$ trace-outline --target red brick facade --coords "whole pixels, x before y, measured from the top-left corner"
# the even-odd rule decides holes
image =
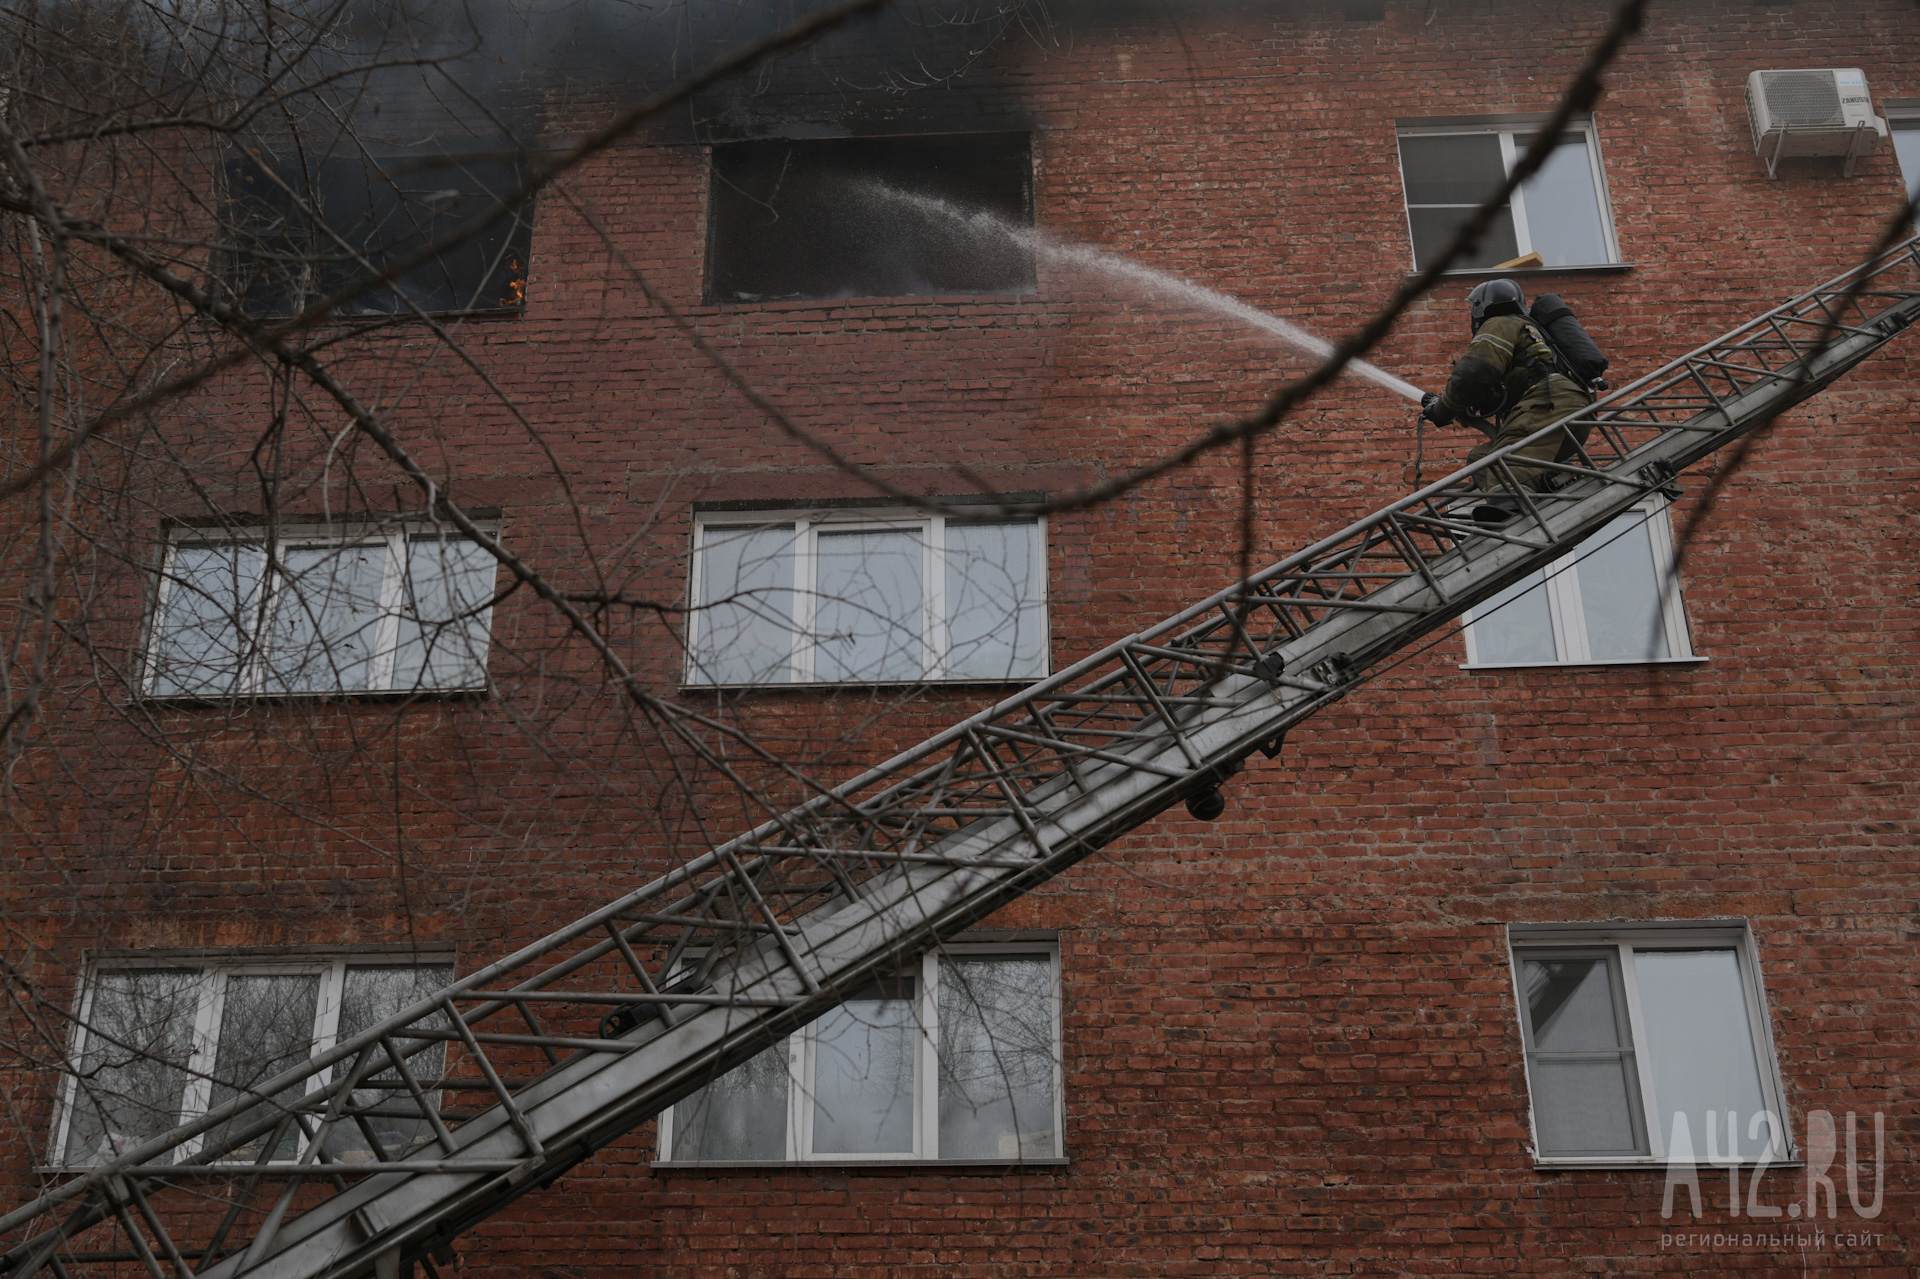
[[[1058,931],[1064,976],[1065,1167],[1018,1173],[913,1169],[657,1171],[649,1128],[462,1239],[462,1273],[582,1279],[623,1276],[1911,1273],[1920,1052],[1916,912],[1915,433],[1920,340],[1909,335],[1774,429],[1703,521],[1683,578],[1697,664],[1466,672],[1457,635],[1407,657],[1227,786],[1227,815],[1206,826],[1174,810],[985,925]],[[499,510],[505,542],[570,589],[682,603],[693,504],[870,495],[772,428],[646,300],[636,270],[799,424],[911,492],[968,493],[961,467],[1002,491],[1059,493],[1156,457],[1220,417],[1249,410],[1303,359],[1239,325],[1111,290],[1042,261],[1034,295],[710,305],[702,301],[706,161],[698,145],[619,145],[539,204],[526,314],[468,324],[463,337],[533,428],[410,331],[368,339],[362,384],[458,502]],[[587,655],[525,591],[496,613],[493,699],[450,703],[97,711],[103,687],[77,676],[52,748],[22,762],[45,806],[21,823],[5,910],[50,992],[101,948],[415,946],[455,950],[462,973],[655,873],[688,821],[654,806],[667,783]],[[1069,6],[1054,47],[1011,35],[977,69],[994,126],[1032,129],[1035,223],[1207,284],[1331,335],[1348,331],[1411,269],[1395,122],[1547,111],[1606,22],[1604,8],[1389,3],[1378,21],[1313,4]],[[1879,1217],[1802,1222],[1729,1217],[1725,1174],[1705,1172],[1706,1215],[1661,1217],[1661,1173],[1535,1170],[1507,924],[1713,918],[1751,922],[1796,1139],[1810,1110],[1886,1115],[1886,1203]],[[1788,162],[1773,182],[1753,152],[1741,92],[1753,69],[1861,66],[1877,101],[1920,96],[1920,12],[1904,3],[1688,3],[1656,6],[1594,112],[1624,270],[1530,277],[1580,310],[1626,380],[1853,264],[1897,200],[1900,170],[1885,146],[1842,181],[1835,161]],[[1220,453],[1093,511],[1053,517],[1049,574],[1054,669],[1225,584],[1236,566],[1239,458]],[[1259,444],[1257,559],[1272,559],[1403,492],[1413,408],[1350,377]],[[742,720],[828,773],[849,771],[981,704],[979,690],[938,690],[902,707],[796,689],[752,698]],[[269,388],[237,377],[197,397],[214,492],[198,499],[150,459],[128,557],[149,563],[160,519],[262,507],[248,439]],[[1374,359],[1432,388],[1465,338],[1464,280],[1417,304]],[[641,609],[610,623],[624,656],[669,696],[679,664],[658,618]],[[418,497],[362,447],[326,500],[373,511],[417,507]],[[286,443],[284,509],[318,513],[331,418]],[[1,1153],[18,1176],[45,1154],[46,1076],[31,1075]],[[115,573],[95,638],[124,655],[139,626],[141,577]],[[1796,1170],[1765,1179],[1759,1203],[1805,1198]],[[1463,455],[1469,433],[1428,429],[1428,459]],[[716,791],[705,818],[730,835],[743,811]],[[1673,513],[1683,525],[1716,462],[1706,463]]]

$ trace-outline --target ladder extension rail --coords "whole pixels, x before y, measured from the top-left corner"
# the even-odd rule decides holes
[[[1369,667],[1565,554],[1698,460],[1845,374],[1920,315],[1920,237],[1765,313],[1531,437],[1583,425],[1590,433],[1551,491],[1521,491],[1505,449],[1423,488],[1156,625],[1111,645],[847,782],[825,791],[309,1060],[160,1135],[127,1139],[110,1161],[49,1172],[52,1188],[0,1219],[17,1240],[0,1261],[6,1279],[144,1270],[153,1279],[396,1279],[401,1264],[440,1255],[454,1235],[826,1011],[873,978],[946,939],[1179,801],[1220,786],[1256,748],[1275,753],[1287,729],[1351,691]],[[1518,495],[1525,513],[1492,531],[1465,515],[1486,487]],[[67,1079],[63,1107],[92,1105],[84,1081]]]

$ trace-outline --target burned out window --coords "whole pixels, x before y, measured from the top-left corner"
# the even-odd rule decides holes
[[[313,302],[415,258],[474,221],[497,211],[522,183],[522,170],[509,160],[450,156],[371,159],[360,157],[270,157],[254,154],[229,157],[225,165],[224,211],[228,244],[222,272],[230,297],[249,314],[265,317],[291,316]],[[506,212],[480,232],[431,255],[400,272],[394,279],[362,289],[342,307],[349,315],[403,314],[415,307],[434,313],[515,310],[524,303],[531,230],[531,208],[523,206]]]
[[[895,138],[759,141],[716,146],[713,151],[709,251],[709,299],[719,301],[1027,292],[1034,288],[1030,142],[1025,134],[970,134]]]

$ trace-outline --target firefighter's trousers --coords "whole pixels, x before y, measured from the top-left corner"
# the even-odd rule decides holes
[[[1468,462],[1473,462],[1522,439],[1593,401],[1572,381],[1557,374],[1531,390],[1501,421],[1496,436],[1469,451]],[[1580,424],[1547,436],[1512,455],[1508,464],[1517,480],[1531,490],[1551,488],[1554,473],[1543,468],[1524,466],[1524,458],[1566,463],[1575,457],[1577,446],[1584,445],[1591,426]],[[1497,490],[1504,486],[1497,470],[1489,469],[1477,477],[1481,490]]]

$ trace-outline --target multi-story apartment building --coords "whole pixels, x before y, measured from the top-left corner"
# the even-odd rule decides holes
[[[1341,337],[1388,299],[1512,167],[1611,20],[1603,6],[1267,3],[1026,5],[1011,26],[860,27],[719,84],[578,165],[467,249],[404,274],[325,354],[437,487],[529,569],[501,567],[292,364],[235,364],[91,452],[61,517],[70,594],[38,736],[16,754],[7,942],[16,989],[4,1154],[14,1201],[195,1114],[761,819],[721,765],[845,776],[1407,491],[1416,405],[1350,372],[1243,453],[1228,447],[1090,506],[1008,516],[1157,460],[1315,362],[1288,328]],[[1170,811],[638,1128],[562,1180],[479,1221],[453,1245],[463,1274],[712,1276],[1908,1272],[1920,1041],[1915,903],[1915,344],[1909,336],[1773,427],[1737,463],[1713,459],[1580,550],[1399,659],[1227,785],[1218,821]],[[1385,373],[1437,391],[1468,338],[1467,290],[1499,274],[1569,301],[1628,380],[1861,259],[1919,170],[1920,16],[1910,4],[1687,0],[1656,6],[1479,249],[1414,305],[1369,359]],[[223,155],[199,168],[235,229],[207,270],[257,315],[290,315],[334,280],[280,269],[325,229],[471,214],[525,171],[491,153],[421,164],[390,191],[351,192],[362,158]],[[1853,68],[1892,135],[1844,158],[1757,155],[1745,89],[1755,70]],[[604,64],[586,85],[521,102],[543,138],[589,129],[618,94]],[[733,756],[698,755],[663,706],[724,726]],[[1479,437],[1427,426],[1422,473],[1435,479]],[[410,1150],[432,1130],[401,1113],[378,1139]],[[326,196],[311,226],[290,215],[305,188]]]

